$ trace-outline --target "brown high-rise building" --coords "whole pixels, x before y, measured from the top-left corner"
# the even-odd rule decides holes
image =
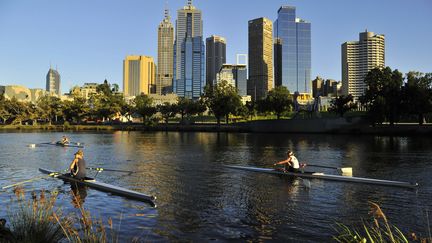
[[[226,63],[226,42],[225,38],[216,35],[212,35],[212,36],[206,39],[206,85],[213,85],[216,79],[216,75],[219,71],[221,69],[222,65]]]
[[[160,95],[170,93],[172,93],[173,71],[174,45],[174,28],[171,22],[168,10],[165,10],[165,17],[158,27],[158,65],[156,81],[156,93]]]
[[[247,93],[252,96],[252,100],[258,100],[265,97],[268,91],[273,88],[273,26],[272,21],[266,18],[260,18],[249,21],[249,61],[249,78],[247,88]]]

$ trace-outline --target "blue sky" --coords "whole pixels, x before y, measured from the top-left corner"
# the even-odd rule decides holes
[[[81,85],[85,82],[101,82],[105,79],[112,83],[118,83],[122,89],[122,61],[126,55],[148,55],[157,58],[157,26],[162,19],[166,1],[169,7],[173,21],[176,17],[176,11],[186,4],[186,0],[73,0],[0,0],[0,85],[11,84],[18,84],[33,88],[45,88],[45,77],[50,65],[58,68],[62,78],[62,91],[66,92],[74,85]],[[358,34],[366,29],[386,36],[386,65],[404,72],[415,70],[423,72],[432,72],[432,0],[361,0],[315,0],[293,1],[271,0],[195,0],[194,5],[203,11],[204,31],[205,38],[213,34],[224,36],[227,40],[227,62],[234,63],[236,53],[248,53],[247,26],[248,20],[260,17],[267,17],[275,21],[278,8],[282,5],[296,6],[298,16],[312,23],[312,77],[319,75],[324,78],[341,79],[341,43],[348,41],[358,40]]]

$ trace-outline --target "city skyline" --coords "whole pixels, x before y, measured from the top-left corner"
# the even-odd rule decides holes
[[[0,6],[0,85],[16,84],[34,88],[43,88],[47,69],[51,66],[57,66],[62,79],[61,92],[67,92],[72,86],[90,82],[101,82],[105,79],[112,83],[122,84],[122,61],[126,55],[142,55],[151,56],[157,59],[157,27],[163,17],[165,6],[163,2],[147,2],[109,3],[76,1],[72,3],[48,1],[29,2],[1,1]],[[216,1],[208,2],[196,0],[192,3],[203,12],[204,31],[203,36],[220,35],[227,38],[227,63],[235,63],[235,54],[247,52],[247,24],[250,19],[266,17],[275,22],[279,6],[286,5],[297,7],[297,15],[312,23],[312,79],[316,76],[341,80],[341,57],[340,45],[345,42],[357,39],[358,33],[367,30],[386,35],[386,65],[399,69],[404,73],[412,70],[430,72],[431,62],[429,58],[432,52],[428,45],[432,40],[432,34],[427,32],[428,23],[428,13],[432,8],[432,3],[425,1],[395,1],[391,4],[381,3],[367,4],[373,1],[364,1],[360,3],[339,1],[326,2],[272,1],[259,2],[246,5],[247,1],[237,1],[229,5],[227,1]],[[173,13],[185,5],[186,1],[168,1],[168,9]],[[235,6],[249,6],[241,11]],[[344,11],[347,7],[358,11]],[[363,18],[366,10],[369,18]],[[224,12],[224,17],[220,18],[220,12]],[[171,18],[176,19],[177,15],[173,14]],[[403,12],[404,19],[400,17]]]

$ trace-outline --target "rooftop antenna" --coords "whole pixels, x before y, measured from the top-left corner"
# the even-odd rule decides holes
[[[170,18],[168,6],[168,1],[166,1],[165,4],[165,12],[164,10],[165,15],[165,19],[168,19],[169,21]]]

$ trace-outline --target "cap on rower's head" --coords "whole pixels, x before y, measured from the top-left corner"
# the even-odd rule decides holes
[[[79,155],[83,156],[83,151],[84,150],[80,149],[75,153],[75,155]]]
[[[293,154],[294,153],[290,150],[288,150],[287,153],[287,155],[292,156]]]

